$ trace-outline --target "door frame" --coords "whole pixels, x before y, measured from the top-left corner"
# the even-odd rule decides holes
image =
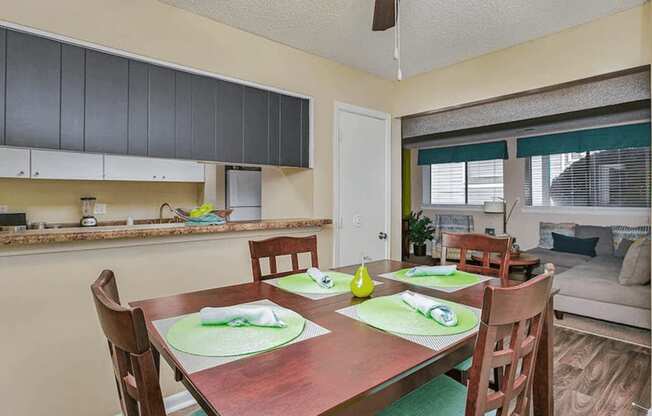
[[[384,142],[385,156],[385,232],[387,236],[385,250],[385,258],[390,259],[391,241],[391,180],[392,176],[391,167],[391,116],[389,113],[357,106],[335,100],[334,105],[333,130],[333,220],[334,225],[333,248],[333,263],[334,267],[345,266],[340,263],[340,246],[342,221],[341,214],[341,182],[342,178],[341,173],[341,145],[340,122],[340,112],[345,112],[370,117],[383,121],[385,125],[385,138]]]

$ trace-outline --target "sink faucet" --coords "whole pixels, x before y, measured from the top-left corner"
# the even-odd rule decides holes
[[[165,202],[160,206],[159,213],[159,221],[162,221],[163,219],[163,211],[166,206],[170,211],[173,211],[172,207],[166,202]]]

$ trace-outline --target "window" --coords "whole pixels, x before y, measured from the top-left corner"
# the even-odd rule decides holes
[[[572,206],[595,207],[650,207],[650,147],[634,148],[556,154],[526,158],[525,183],[524,193],[527,206]]]
[[[425,170],[428,175],[425,179],[429,184],[429,204],[434,205],[481,205],[485,202],[503,197],[503,160],[497,159],[493,160],[437,164],[429,165]]]

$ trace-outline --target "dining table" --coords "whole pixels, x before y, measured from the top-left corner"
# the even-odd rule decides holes
[[[142,309],[157,362],[162,358],[173,368],[177,381],[181,382],[208,415],[247,416],[372,415],[433,378],[450,371],[453,367],[473,354],[477,331],[473,331],[445,348],[436,350],[375,328],[336,311],[365,301],[348,293],[319,299],[310,299],[261,281],[130,302],[131,307]],[[202,307],[235,305],[265,299],[295,312],[330,332],[299,342],[287,344],[275,349],[197,371],[185,367],[155,326],[155,321],[198,312]],[[366,263],[373,280],[383,283],[376,286],[372,297],[396,294],[407,290],[481,309],[486,286],[501,286],[501,280],[492,278],[456,291],[446,291],[407,284],[393,279],[384,278],[379,275],[410,267],[414,264],[390,260]],[[552,416],[554,412],[552,385],[553,348],[552,297],[549,302],[535,368],[532,399],[534,416]],[[353,274],[358,265],[333,269],[340,272]],[[513,286],[522,282],[508,282]]]

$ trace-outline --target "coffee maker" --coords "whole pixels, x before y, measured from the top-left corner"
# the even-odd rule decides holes
[[[81,202],[81,206],[82,216],[80,223],[81,227],[92,227],[97,226],[97,220],[94,215],[96,201],[96,197],[80,197]]]

